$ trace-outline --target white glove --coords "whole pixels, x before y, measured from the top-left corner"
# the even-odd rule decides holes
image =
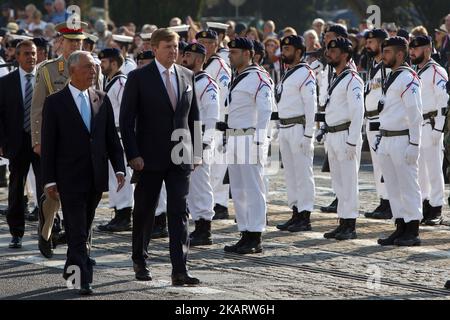
[[[313,139],[308,137],[304,136],[301,141],[300,145],[300,149],[303,154],[308,157],[312,156],[314,152],[314,148]]]
[[[439,131],[435,130],[433,130],[431,134],[431,137],[433,146],[437,146],[440,143],[442,138],[443,138],[443,133]]]
[[[418,163],[419,155],[419,147],[410,144],[407,148],[406,150],[405,157],[406,163],[409,165],[414,165]]]
[[[345,153],[346,153],[347,160],[352,161],[357,158],[357,147],[352,145],[350,145],[347,143],[346,149]]]

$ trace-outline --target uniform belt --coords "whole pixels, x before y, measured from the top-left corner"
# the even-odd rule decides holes
[[[426,122],[426,120],[430,120],[436,118],[438,115],[438,111],[436,110],[437,111],[433,111],[423,115],[423,118]]]
[[[226,122],[217,122],[216,125],[216,129],[217,131],[226,132],[229,128]]]
[[[384,130],[380,130],[380,133],[382,137],[394,137],[405,136],[409,136],[409,130],[395,131]]]
[[[375,111],[366,111],[365,114],[365,118],[371,118],[379,116],[380,112],[377,110],[373,110]]]
[[[305,115],[304,115],[296,117],[285,119],[280,119],[280,124],[286,126],[296,124],[300,124],[305,126],[306,124],[306,119]]]
[[[349,122],[336,126],[329,126],[327,130],[328,130],[329,133],[336,133],[348,130],[350,128],[351,124],[351,122]]]
[[[245,129],[230,129],[226,132],[229,133],[229,136],[253,136],[255,133],[256,129],[254,128],[249,128]]]

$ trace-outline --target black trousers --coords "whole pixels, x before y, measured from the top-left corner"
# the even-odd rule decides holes
[[[93,267],[89,258],[87,248],[87,244],[96,209],[102,197],[102,193],[96,192],[93,187],[90,192],[78,193],[60,192],[61,205],[63,214],[68,247],[66,265],[65,263],[64,272],[67,273],[67,269],[71,266],[79,266],[81,273],[81,285],[91,284],[93,281]]]
[[[135,199],[135,205],[133,213],[132,253],[132,261],[142,267],[146,265],[146,261],[149,257],[148,248],[154,223],[155,214],[163,181],[165,182],[167,193],[167,210],[169,237],[170,255],[172,266],[172,273],[182,273],[187,272],[187,259],[189,247],[188,222],[188,217],[186,201],[189,190],[189,181],[191,172],[178,166],[173,165],[165,171],[145,171],[141,173],[135,189],[134,197]]]
[[[41,176],[40,157],[33,152],[31,145],[31,137],[29,133],[24,133],[23,136],[24,137],[21,148],[18,153],[13,159],[9,159],[10,180],[8,190],[8,205],[7,220],[10,230],[11,235],[14,236],[23,237],[25,229],[25,217],[24,194],[24,188],[31,163],[36,180],[37,200],[42,196],[43,190]]]

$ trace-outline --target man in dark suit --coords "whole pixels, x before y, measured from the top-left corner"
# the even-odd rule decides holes
[[[13,238],[9,246],[12,249],[21,249],[25,227],[24,187],[31,163],[36,179],[37,198],[42,195],[43,188],[41,178],[40,161],[38,156],[32,152],[31,143],[31,133],[30,119],[31,101],[35,84],[37,49],[32,41],[24,41],[19,43],[16,49],[16,59],[19,65],[17,70],[0,79],[0,155],[9,159],[10,179],[8,199],[7,221]]]
[[[188,217],[186,205],[186,198],[188,194],[190,174],[196,163],[201,163],[201,128],[194,129],[194,123],[200,119],[194,88],[194,75],[190,70],[174,64],[177,58],[179,35],[167,29],[158,29],[152,36],[152,46],[156,59],[150,64],[129,74],[122,101],[120,119],[120,128],[125,151],[130,165],[139,177],[135,190],[135,206],[133,214],[133,237],[132,241],[134,269],[137,281],[152,281],[151,272],[147,267],[148,247],[154,222],[154,218],[162,183],[165,182],[167,191],[167,208],[170,244],[170,254],[172,265],[172,285],[199,285],[199,280],[190,276],[186,265],[189,244],[188,239]],[[172,141],[172,135],[175,130],[186,134],[181,142],[184,147],[182,155],[185,161],[175,160],[180,140]],[[200,143],[200,152],[196,153],[195,162],[189,149],[192,145],[191,141],[195,142],[195,151]]]
[[[63,214],[68,244],[67,259],[64,271],[65,280],[70,276],[67,271],[70,266],[79,266],[81,273],[81,295],[92,294],[93,262],[88,256],[87,243],[96,209],[101,199],[103,192],[108,190],[108,158],[116,173],[119,189],[123,188],[125,167],[122,149],[115,125],[112,107],[108,97],[102,92],[91,89],[96,73],[95,61],[89,53],[76,51],[69,57],[68,64],[70,75],[70,83],[61,91],[46,98],[43,113],[42,146],[42,166],[43,182],[50,197],[55,200],[61,200]]]

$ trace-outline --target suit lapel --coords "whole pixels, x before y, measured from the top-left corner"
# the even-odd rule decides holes
[[[180,103],[183,95],[186,89],[185,86],[186,82],[185,79],[184,74],[181,69],[178,65],[175,65],[175,69],[177,81],[178,91],[178,98],[176,111],[180,107]]]
[[[72,112],[74,119],[78,119],[78,121],[80,125],[85,131],[85,132],[89,134],[89,132],[78,109],[68,85],[62,90],[65,90],[65,95],[68,97],[65,99],[66,105],[67,105],[70,112]]]
[[[149,66],[150,69],[154,75],[155,78],[159,88],[158,88],[157,92],[161,92],[162,94],[162,98],[167,105],[168,109],[169,107],[172,112],[174,112],[172,105],[165,86],[164,80],[163,80],[155,61],[153,61]]]
[[[93,132],[95,128],[96,122],[96,117],[98,114],[100,110],[101,104],[100,98],[96,92],[92,89],[90,88],[88,91],[90,100],[92,116],[91,117],[91,132]]]

